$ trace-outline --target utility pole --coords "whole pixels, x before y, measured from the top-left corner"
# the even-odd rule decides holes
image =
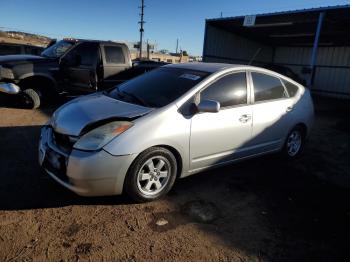
[[[177,37],[176,48],[176,55],[178,53],[178,49],[179,39]]]
[[[150,47],[148,39],[147,40],[147,60],[150,60]]]
[[[145,22],[144,19],[144,10],[145,6],[144,4],[144,0],[141,0],[141,6],[139,7],[141,10],[140,16],[141,18],[139,22],[140,26],[140,35],[139,52],[140,50],[139,56],[140,61],[142,58],[142,47],[143,35],[144,31],[143,26]]]

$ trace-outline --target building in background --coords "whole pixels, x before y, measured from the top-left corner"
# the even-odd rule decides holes
[[[6,43],[0,42],[0,55],[6,55],[23,54],[40,55],[41,53],[44,49],[45,48],[31,45],[20,44]]]
[[[50,42],[52,39],[46,37],[22,32],[6,31],[0,31],[0,55],[26,54],[39,55]]]
[[[160,51],[157,50],[157,44],[155,43],[151,43],[143,42],[142,49],[143,50],[142,54],[142,58],[146,60],[150,60],[154,61],[170,63],[180,63],[189,62],[191,58],[187,55],[182,53],[172,53]],[[132,60],[138,60],[139,58],[139,42],[125,42],[128,46],[130,50]]]
[[[299,77],[301,81],[310,87],[313,93],[344,98],[350,98],[350,9],[350,5],[327,7],[254,15],[211,19],[206,19],[203,52],[203,61],[208,62],[216,62],[246,64],[250,64],[272,68],[285,74],[289,71]]]

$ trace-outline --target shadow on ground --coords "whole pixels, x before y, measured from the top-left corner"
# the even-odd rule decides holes
[[[22,100],[20,96],[16,95],[10,95],[2,93],[0,93],[0,108],[16,109],[21,110],[31,110],[24,105]],[[48,116],[52,116],[50,115],[59,107],[65,103],[71,100],[73,98],[69,98],[61,96],[58,96],[54,99],[49,100],[51,101],[44,102],[42,106],[41,105],[39,109],[35,109],[37,110]]]
[[[214,235],[218,240],[228,247],[242,250],[257,257],[273,260],[277,258],[293,261],[301,260],[336,261],[347,255],[347,244],[350,240],[349,234],[350,208],[349,200],[350,196],[349,191],[328,184],[319,180],[313,174],[307,173],[298,167],[303,166],[303,159],[290,163],[286,163],[276,156],[267,156],[199,174],[179,181],[166,199],[175,210],[168,213],[153,213],[153,217],[166,218],[169,224],[161,231],[173,230],[182,225],[190,223],[197,223],[197,221],[183,213],[183,207],[186,203],[198,200],[214,204],[220,211],[217,217],[208,223],[198,223],[198,227],[207,234]],[[65,189],[50,179],[37,165],[37,142],[39,138],[40,126],[30,126],[28,127],[10,127],[0,128],[1,162],[0,209],[13,211],[33,209],[54,208],[75,205],[99,205],[103,206],[133,204],[124,196],[92,198],[79,197]],[[307,148],[305,154],[311,154]]]

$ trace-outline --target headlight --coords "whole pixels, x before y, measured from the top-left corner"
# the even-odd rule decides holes
[[[91,131],[84,135],[72,146],[76,149],[85,150],[96,150],[100,149],[108,143],[114,138],[124,132],[131,127],[134,123],[123,121],[116,121],[101,126]]]

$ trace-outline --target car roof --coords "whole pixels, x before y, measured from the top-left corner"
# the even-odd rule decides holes
[[[64,38],[63,40],[68,42],[77,43],[87,42],[92,43],[110,44],[122,45],[126,45],[126,43],[122,42],[113,41],[109,40],[100,40],[86,39],[82,39],[68,38]]]
[[[165,65],[164,67],[176,68],[180,68],[192,70],[202,71],[211,73],[218,72],[223,70],[233,68],[231,69],[243,67],[246,69],[249,68],[253,69],[258,67],[237,64],[217,63],[194,62],[190,63],[185,63],[173,64]]]
[[[284,79],[288,79],[287,80],[296,84],[301,85],[301,84],[289,77],[263,67],[259,67],[247,65],[237,64],[215,63],[195,62],[192,62],[188,63],[171,64],[163,66],[163,67],[172,68],[179,68],[191,70],[200,71],[211,73],[221,72],[222,71],[228,69],[248,70],[257,71],[257,72],[267,74]]]

